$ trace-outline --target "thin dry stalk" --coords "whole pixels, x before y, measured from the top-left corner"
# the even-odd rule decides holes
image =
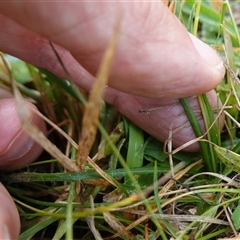
[[[28,135],[38,143],[48,152],[59,161],[64,168],[69,171],[79,171],[79,169],[77,165],[60,151],[44,134],[43,132],[42,132],[32,123],[28,117],[28,112],[26,108],[25,109],[25,104],[20,92],[19,91],[14,81],[12,81],[12,85],[13,91],[16,101],[16,107],[19,115],[20,123],[21,121],[22,128]]]
[[[113,35],[109,43],[101,63],[99,70],[97,74],[95,83],[89,97],[89,100],[84,113],[82,123],[82,127],[81,138],[79,144],[76,161],[81,170],[83,170],[85,166],[88,157],[96,136],[97,130],[97,126],[99,121],[99,117],[101,105],[102,100],[104,92],[110,73],[111,66],[117,43],[117,41],[120,29],[120,22],[119,20]]]
[[[105,212],[103,213],[104,219],[112,229],[113,229],[117,232],[122,232],[121,236],[128,239],[134,239],[134,235],[129,231],[125,231],[125,226],[119,221],[109,212]]]

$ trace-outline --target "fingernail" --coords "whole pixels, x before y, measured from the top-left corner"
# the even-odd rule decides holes
[[[11,238],[10,233],[8,228],[4,223],[1,228],[1,232],[0,235],[3,237],[1,239],[7,240],[11,240]]]
[[[223,69],[224,71],[224,67],[223,62],[219,54],[212,48],[197,38],[191,34],[189,34],[194,45],[196,49],[205,61],[210,65],[219,70]]]

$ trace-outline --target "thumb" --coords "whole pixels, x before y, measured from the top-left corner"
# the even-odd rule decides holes
[[[1,137],[0,146],[0,169],[9,169],[14,168],[25,165],[35,160],[42,152],[42,147],[39,145],[29,136],[23,131],[16,106],[15,99],[13,98],[7,98],[3,99],[0,99],[0,139]],[[35,113],[36,107],[32,104],[26,101],[24,105],[27,109],[28,116],[32,123],[34,124],[46,134],[46,127],[44,121]],[[0,94],[3,93],[3,89],[0,89]]]
[[[179,98],[206,92],[214,88],[220,81],[224,74],[224,67],[222,61],[213,49],[189,34],[181,23],[164,5],[161,1],[157,2],[136,3],[113,2],[44,2],[22,2],[13,1],[0,3],[0,11],[5,15],[10,17],[26,27],[44,36],[55,43],[60,45],[70,51],[75,58],[92,74],[96,73],[103,53],[112,34],[118,15],[122,16],[121,23],[121,30],[118,45],[110,78],[109,85],[119,90],[133,94],[148,97],[169,97]]]

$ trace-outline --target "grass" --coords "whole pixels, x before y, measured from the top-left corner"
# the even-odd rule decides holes
[[[201,153],[186,153],[179,148],[166,155],[164,145],[144,132],[119,113],[111,106],[101,101],[102,95],[101,91],[90,96],[69,82],[59,78],[46,70],[37,68],[21,61],[10,59],[12,67],[12,76],[15,80],[14,89],[17,100],[21,104],[21,94],[32,99],[49,121],[48,125],[49,137],[40,141],[50,153],[44,152],[36,162],[24,167],[3,173],[1,179],[13,197],[18,208],[22,221],[22,227],[19,239],[168,239],[197,239],[201,240],[237,237],[240,226],[239,216],[240,208],[240,193],[238,181],[240,144],[238,128],[239,112],[239,87],[230,71],[226,74],[225,78],[216,89],[223,106],[217,113],[225,112],[226,117],[224,129],[221,133],[217,126],[216,112],[211,109],[206,95],[197,96],[207,130],[205,134],[198,126],[198,120],[188,104],[188,99],[179,99],[193,127],[201,147]],[[231,70],[236,73],[240,63],[238,54],[240,45],[239,31],[232,10],[237,1],[215,1],[178,1],[171,8],[189,31],[214,47],[227,61]],[[114,52],[114,38],[118,33],[117,28],[97,74],[96,89],[104,89],[111,63],[111,57]],[[24,117],[24,112],[20,112],[25,129],[30,135],[38,140],[43,138]],[[10,90],[11,84],[8,74],[0,73],[1,85]],[[100,121],[97,114],[93,116],[91,108],[99,109]],[[84,155],[78,150],[81,146],[85,150]],[[58,147],[59,153],[53,149],[53,143]],[[81,130],[82,138],[77,135]],[[87,95],[90,103],[86,104]]]

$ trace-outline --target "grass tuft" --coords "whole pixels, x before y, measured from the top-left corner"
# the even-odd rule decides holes
[[[179,18],[189,31],[216,49],[224,59],[228,72],[216,91],[222,103],[217,111],[211,108],[206,95],[200,95],[198,99],[206,129],[200,129],[197,118],[188,103],[188,99],[179,99],[197,136],[194,141],[199,141],[201,153],[186,153],[183,146],[166,154],[164,145],[140,129],[102,100],[103,91],[110,71],[111,57],[114,53],[114,41],[117,41],[118,30],[112,35],[115,39],[106,51],[109,55],[103,60],[99,70],[98,78],[90,95],[67,80],[62,79],[43,69],[37,68],[5,54],[1,52],[0,79],[1,88],[14,92],[23,126],[27,133],[42,145],[46,150],[36,162],[1,174],[1,179],[13,197],[19,211],[22,221],[20,240],[31,239],[182,239],[195,239],[237,239],[240,228],[239,218],[240,204],[239,180],[240,166],[240,143],[239,130],[240,88],[236,82],[240,59],[240,41],[237,18],[239,1],[191,1],[176,0],[169,3],[170,10]],[[22,101],[22,96],[37,104],[48,127],[48,134],[47,138],[27,120]],[[224,129],[220,132],[217,119],[222,112],[226,117]],[[166,5],[170,1],[164,1]]]

